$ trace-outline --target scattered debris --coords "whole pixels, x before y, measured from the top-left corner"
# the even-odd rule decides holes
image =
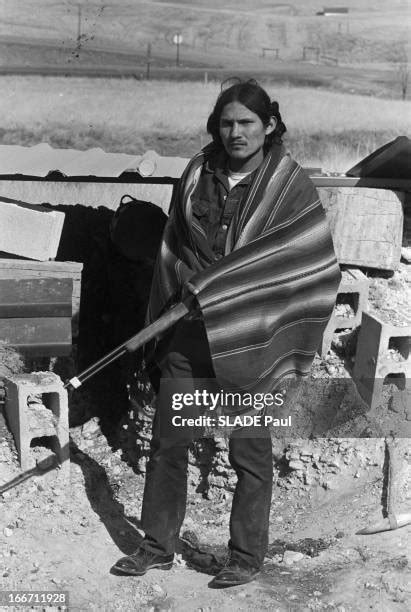
[[[335,305],[334,314],[339,317],[344,317],[348,318],[354,316],[355,312],[353,308],[350,304],[344,304],[340,303]]]
[[[300,561],[304,559],[306,557],[303,553],[295,551],[287,550],[284,553],[283,558],[282,560],[285,565],[291,565]]]
[[[101,435],[101,432],[98,418],[94,417],[82,426],[82,435],[84,439],[89,440],[93,439]]]
[[[386,351],[384,355],[384,358],[397,362],[406,361],[406,359],[397,349],[393,349],[391,348]]]
[[[329,548],[333,542],[333,538],[325,539],[320,538],[318,539],[306,538],[295,543],[277,539],[272,542],[269,547],[268,556],[280,555],[284,556],[287,551],[290,552],[301,554],[301,557],[289,556],[286,558],[297,560],[295,559],[301,560],[304,556],[313,557],[318,556],[320,552]]]
[[[382,320],[395,326],[405,326],[410,325],[411,319],[411,274],[409,270],[409,265],[401,263],[398,270],[389,278],[373,277],[369,278],[370,283],[369,298],[370,312],[374,312]]]

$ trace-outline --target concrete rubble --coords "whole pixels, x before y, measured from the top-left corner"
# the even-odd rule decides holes
[[[51,210],[41,206],[28,205],[14,201],[0,201],[0,225],[2,229],[0,236],[0,251],[35,260],[44,261],[55,258],[59,244],[65,216],[62,212]]]

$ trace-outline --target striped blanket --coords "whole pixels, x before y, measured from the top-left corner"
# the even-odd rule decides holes
[[[192,159],[182,176],[174,198],[156,264],[148,313],[152,322],[178,297],[184,282],[189,280],[199,291],[197,298],[202,311],[217,380],[223,389],[253,392],[273,392],[284,377],[307,375],[334,305],[340,274],[326,217],[314,186],[305,172],[280,145],[275,145],[265,157],[255,176],[246,196],[234,216],[228,232],[225,257],[216,261],[201,227],[193,221],[191,197],[198,181],[202,166],[215,151],[214,145],[209,145]]]

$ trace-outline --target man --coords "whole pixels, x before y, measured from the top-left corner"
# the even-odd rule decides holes
[[[196,296],[198,309],[174,327],[157,359],[161,376],[142,510],[142,526],[146,535],[136,553],[118,560],[114,568],[119,572],[141,576],[150,568],[170,569],[185,511],[187,487],[187,451],[195,432],[187,428],[178,432],[171,428],[173,391],[198,390],[198,380],[214,381],[223,391],[274,392],[285,377],[307,375],[333,307],[340,275],[325,214],[312,183],[301,168],[284,150],[280,139],[285,130],[278,107],[257,83],[251,81],[234,85],[221,93],[206,126],[214,141],[193,158],[182,176],[164,233],[151,291],[149,318],[153,321],[168,307],[192,291]],[[270,436],[239,428],[230,439],[229,459],[238,476],[231,512],[228,562],[209,585],[215,589],[246,583],[255,578],[262,566],[267,547],[272,483],[272,453]]]

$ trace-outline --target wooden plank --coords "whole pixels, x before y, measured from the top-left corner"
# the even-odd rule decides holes
[[[370,188],[399,191],[411,191],[411,179],[366,178],[356,177],[348,177],[344,175],[339,176],[311,176],[311,179],[316,187],[353,187]]]
[[[330,199],[327,204],[327,216],[329,220],[337,257],[340,264],[353,265],[388,270],[396,270],[400,263],[403,225],[403,213],[402,206],[403,194],[396,194],[392,192],[382,192],[378,190],[364,190],[360,191],[353,189],[332,192]]]
[[[76,262],[59,262],[51,261],[43,262],[19,259],[0,258],[0,279],[34,279],[47,278],[62,279],[67,278],[72,279],[73,286],[72,299],[72,311],[73,317],[79,313],[80,305],[81,279],[81,275],[83,264]]]
[[[73,262],[45,261],[38,261],[22,259],[6,258],[0,258],[0,275],[2,269],[7,269],[35,271],[49,272],[49,277],[56,272],[65,272],[67,276],[76,273],[81,273],[83,267],[83,263]]]
[[[72,278],[54,279],[56,278],[18,279],[0,279],[0,318],[58,317],[72,317],[72,300],[73,282]]]
[[[39,356],[57,356],[70,354],[71,350],[71,318],[57,317],[51,317],[47,318],[30,318],[26,319],[16,318],[0,319],[0,338],[8,344],[27,354]]]

